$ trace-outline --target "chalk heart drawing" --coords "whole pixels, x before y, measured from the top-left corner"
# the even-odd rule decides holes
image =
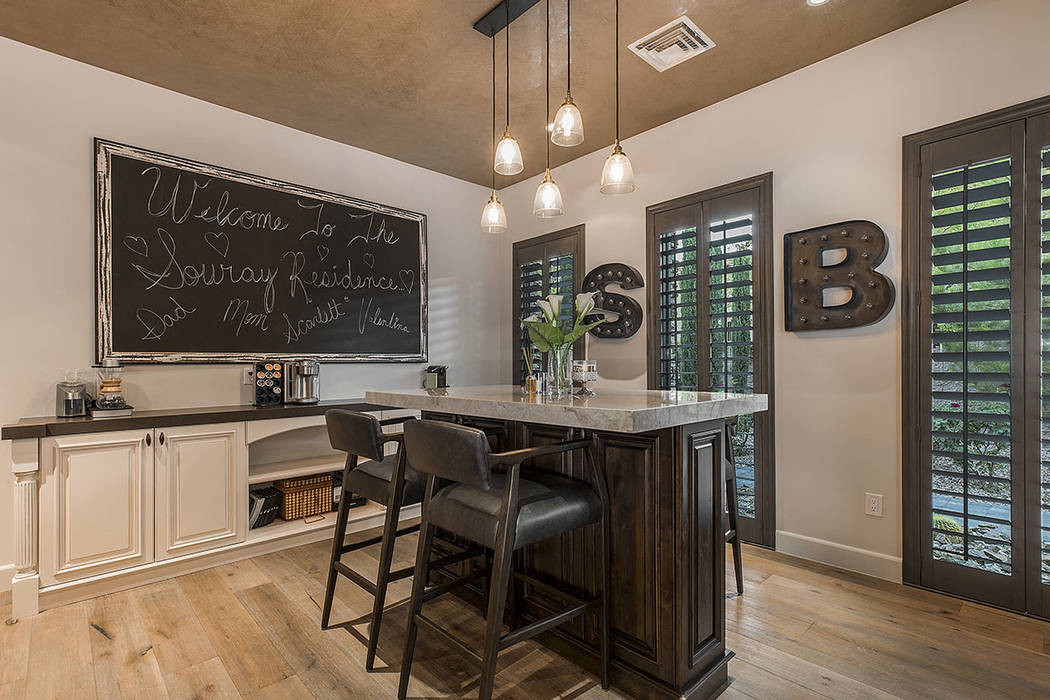
[[[148,257],[148,245],[146,241],[143,237],[137,236],[126,235],[123,239],[124,246],[131,251],[143,257]]]
[[[330,252],[330,248],[323,244],[319,244],[317,247],[318,258],[322,261],[326,259]]]
[[[399,273],[400,280],[407,293],[411,293],[413,289],[415,280],[415,272],[411,269],[401,269]]]
[[[365,265],[370,268],[374,268],[375,262],[375,258],[374,254],[370,252],[367,252],[362,255],[362,259]]]
[[[216,232],[207,232],[204,234],[205,242],[221,256],[225,259],[229,251],[230,242],[228,235],[224,232],[214,233]]]

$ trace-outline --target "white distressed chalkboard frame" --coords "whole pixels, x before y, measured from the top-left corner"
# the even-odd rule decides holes
[[[111,358],[127,363],[239,363],[275,359],[291,360],[302,359],[347,363],[372,362],[407,362],[416,363],[428,361],[428,332],[427,215],[218,166],[169,155],[95,137],[94,141],[96,258],[95,276],[96,288],[96,362]],[[112,240],[110,158],[113,154],[186,170],[208,176],[226,179],[271,189],[288,194],[298,195],[416,221],[419,226],[420,260],[419,280],[420,306],[419,353],[278,353],[164,352],[121,351],[113,348],[112,327]]]

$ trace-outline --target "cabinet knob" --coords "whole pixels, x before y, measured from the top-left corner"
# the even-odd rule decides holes
[[[164,445],[165,441],[165,435],[162,431],[159,435],[159,443],[160,445]]]
[[[145,444],[147,447],[151,446],[152,442],[152,438],[150,433],[145,434]]]

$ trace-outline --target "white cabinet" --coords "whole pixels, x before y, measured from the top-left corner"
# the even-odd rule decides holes
[[[41,468],[40,567],[41,583],[46,586],[152,562],[154,557],[154,430],[137,430],[48,438],[40,440],[40,464]]]
[[[156,533],[156,557],[157,561],[245,541],[247,525],[247,452],[243,422],[156,429],[155,459],[156,481],[155,511]]]

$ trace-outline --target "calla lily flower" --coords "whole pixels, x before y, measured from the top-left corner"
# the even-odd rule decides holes
[[[530,314],[530,315],[521,319],[520,326],[521,328],[525,328],[525,324],[531,322],[538,322],[540,319],[538,315],[534,314]]]
[[[597,292],[581,292],[575,296],[575,307],[578,315],[585,315],[591,311],[594,307],[594,298]]]
[[[550,305],[553,319],[558,319],[560,315],[560,310],[563,297],[562,295],[554,294],[547,295],[547,300]]]
[[[557,317],[553,310],[549,300],[540,300],[536,302],[540,308],[544,317],[548,322],[553,323],[556,321]]]

